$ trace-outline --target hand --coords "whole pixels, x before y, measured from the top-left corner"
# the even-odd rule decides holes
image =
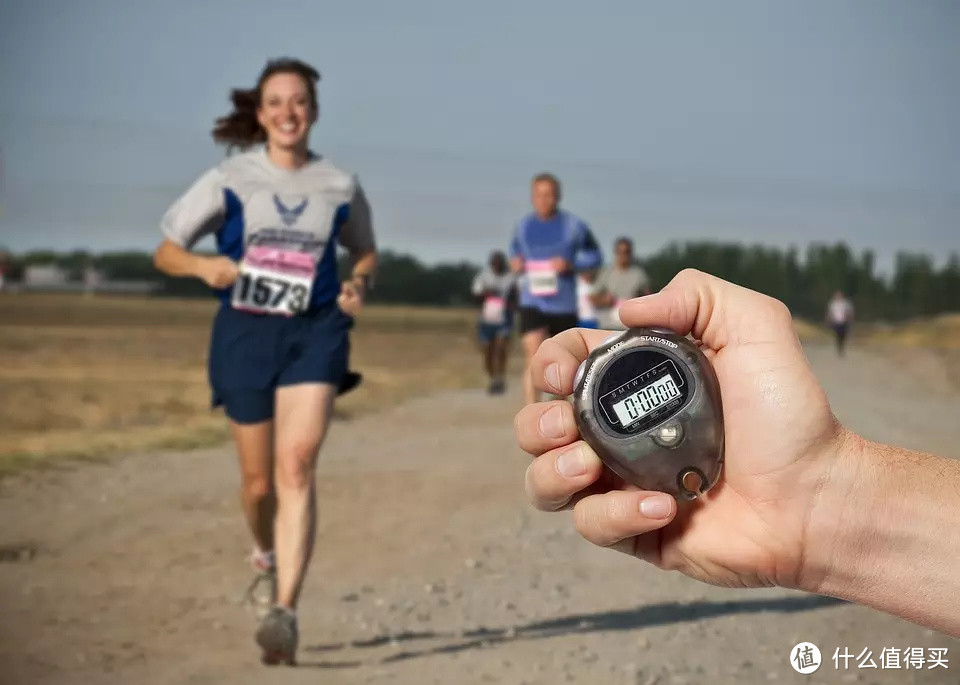
[[[526,472],[526,491],[534,506],[547,511],[572,507],[577,530],[592,543],[621,550],[666,569],[678,570],[695,579],[722,586],[800,586],[805,569],[804,558],[812,519],[819,523],[832,513],[818,510],[818,494],[828,479],[846,434],[833,417],[825,395],[806,360],[786,307],[776,300],[690,269],[681,273],[658,294],[625,302],[619,313],[627,327],[660,326],[698,338],[721,383],[726,441],[724,472],[720,482],[697,501],[680,503],[664,493],[646,492],[625,484],[603,465],[592,449],[579,439],[571,405],[563,400],[528,405],[518,413],[515,423],[519,445],[536,457]],[[530,372],[538,389],[562,396],[572,393],[574,375],[589,351],[609,336],[610,332],[572,329],[544,342],[533,359]]]
[[[200,266],[199,277],[209,286],[214,289],[222,289],[230,286],[237,280],[239,273],[238,265],[232,260],[226,257],[220,256],[204,258]]]
[[[562,257],[555,257],[550,260],[552,269],[558,274],[564,274],[573,270],[572,263]]]
[[[360,286],[352,281],[344,281],[341,286],[341,291],[337,299],[337,303],[342,312],[350,316],[357,316],[363,305],[363,297]]]
[[[524,259],[518,256],[510,259],[510,264],[512,272],[517,273],[523,273],[525,264]]]

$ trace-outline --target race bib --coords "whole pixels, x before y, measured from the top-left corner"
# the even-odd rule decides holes
[[[558,294],[558,275],[549,260],[532,260],[526,262],[526,271],[528,288],[531,295],[536,296],[552,296]]]
[[[488,296],[484,301],[482,311],[482,321],[487,324],[502,325],[506,323],[506,304],[503,298],[496,296]]]
[[[307,253],[264,247],[250,247],[239,267],[240,274],[233,288],[231,303],[235,309],[265,314],[292,316],[308,309],[313,284],[316,273],[316,258]]]

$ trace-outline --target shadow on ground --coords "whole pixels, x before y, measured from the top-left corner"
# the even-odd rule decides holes
[[[412,631],[377,636],[364,640],[313,645],[304,648],[305,653],[335,652],[346,649],[365,649],[391,645],[397,650],[389,656],[367,662],[358,660],[336,661],[300,662],[299,666],[332,669],[359,667],[365,663],[385,664],[438,654],[456,653],[472,649],[486,648],[507,641],[544,639],[562,635],[608,631],[622,631],[678,623],[690,622],[727,615],[772,612],[790,613],[830,607],[845,603],[834,598],[811,595],[798,597],[720,602],[660,603],[624,610],[572,615],[504,628],[488,628],[482,627],[460,632]],[[422,642],[427,643],[415,649],[404,649],[404,643]]]

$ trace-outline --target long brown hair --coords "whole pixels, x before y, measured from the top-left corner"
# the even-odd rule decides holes
[[[256,86],[251,89],[236,88],[231,91],[230,98],[234,110],[225,116],[218,118],[212,131],[212,136],[217,143],[224,144],[229,148],[237,147],[241,149],[245,149],[266,140],[266,134],[257,119],[257,109],[261,106],[263,85],[272,76],[279,73],[292,73],[301,77],[307,88],[312,106],[317,111],[316,82],[320,80],[320,73],[311,66],[299,60],[290,58],[281,58],[268,61],[257,80]]]

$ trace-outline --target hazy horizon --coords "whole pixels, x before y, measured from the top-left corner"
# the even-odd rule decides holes
[[[931,253],[939,262],[960,247],[960,96],[954,84],[960,69],[960,6],[949,3],[861,2],[772,5],[760,2],[608,3],[492,3],[480,8],[421,2],[321,8],[307,2],[260,3],[214,1],[205,3],[7,2],[0,10],[0,145],[2,156],[0,243],[10,249],[151,249],[158,241],[157,221],[166,207],[200,173],[224,155],[208,138],[213,119],[226,111],[229,88],[251,85],[267,56],[296,54],[321,69],[321,119],[312,136],[313,148],[359,175],[373,204],[379,244],[431,262],[461,258],[480,262],[489,250],[506,245],[511,228],[528,209],[527,184],[531,174],[549,168],[564,180],[565,207],[587,220],[609,253],[614,236],[631,234],[642,254],[671,242],[704,239],[805,248],[811,242],[846,242],[853,250],[874,249],[880,269],[888,270],[896,250]]]

